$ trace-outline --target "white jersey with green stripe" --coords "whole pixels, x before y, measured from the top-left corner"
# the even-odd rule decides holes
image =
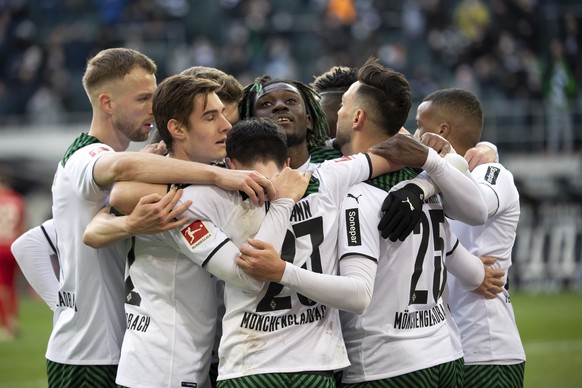
[[[458,283],[457,279],[451,275],[450,286],[450,301],[452,314],[460,331],[466,364],[515,364],[525,361],[525,354],[516,323],[508,289],[505,289],[493,299],[487,299],[475,293],[465,291]],[[499,163],[491,163],[476,167],[471,173],[481,188],[495,200],[497,205],[491,212],[485,224],[480,226],[471,226],[455,221],[451,221],[452,228],[463,245],[474,255],[495,257],[497,261],[495,266],[506,271],[505,281],[512,262],[511,256],[516,234],[516,230],[520,215],[519,195],[511,173]]]
[[[53,328],[47,348],[46,358],[57,363],[80,365],[112,365],[118,363],[125,324],[123,304],[123,284],[125,260],[129,244],[128,240],[100,249],[94,249],[84,244],[82,237],[87,225],[105,204],[110,191],[99,187],[93,177],[93,168],[99,157],[108,153],[115,152],[111,147],[98,142],[95,138],[82,134],[69,149],[65,159],[59,163],[52,187],[53,203],[52,211],[57,238],[57,247],[60,264],[60,288],[58,292],[58,303],[55,311]]]
[[[216,326],[217,298],[214,278],[205,268],[209,262],[224,254],[227,244],[239,246],[256,233],[265,217],[265,208],[253,206],[237,192],[224,190],[213,186],[194,185],[186,187],[180,201],[192,200],[193,205],[184,213],[193,221],[178,229],[158,234],[138,236],[135,243],[135,260],[128,259],[127,302],[125,306],[127,325],[116,382],[121,385],[135,387],[173,387],[188,386],[209,387],[208,375]]]
[[[445,257],[455,250],[457,240],[446,221],[439,196],[433,196],[424,201],[421,219],[414,231],[403,241],[394,242],[383,238],[377,228],[382,214],[379,210],[387,195],[386,191],[364,182],[351,187],[343,202],[340,215],[340,228],[338,246],[340,260],[353,256],[364,257],[377,262],[377,270],[371,302],[362,315],[341,311],[340,315],[345,342],[351,364],[343,371],[343,383],[352,383],[379,380],[401,375],[462,358],[462,350],[448,322],[446,303],[443,296],[446,285]]]
[[[226,311],[223,322],[223,334],[219,350],[219,381],[250,375],[270,373],[289,373],[307,371],[329,371],[343,368],[349,364],[343,339],[337,310],[307,298],[278,283],[270,283],[257,295],[250,295],[226,284],[225,293]],[[325,162],[313,172],[307,196],[295,204],[291,217],[291,222],[281,253],[283,259],[310,270],[326,274],[336,274],[338,270],[337,255],[338,209],[350,185],[368,179],[370,174],[370,163],[368,155],[362,154],[352,157],[346,157]]]

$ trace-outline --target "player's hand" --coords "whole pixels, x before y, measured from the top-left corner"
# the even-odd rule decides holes
[[[451,150],[451,145],[446,139],[439,135],[434,133],[426,132],[419,138],[421,143],[429,147],[434,149],[441,157],[443,157],[448,154]]]
[[[236,260],[237,265],[247,274],[261,281],[276,282],[280,281],[285,270],[285,261],[281,259],[278,253],[271,244],[258,240],[250,239],[247,241],[249,246],[244,245],[240,247],[241,256]]]
[[[157,233],[173,229],[183,225],[188,221],[187,217],[178,218],[192,203],[192,201],[187,201],[180,205],[176,206],[184,190],[177,190],[173,188],[161,198],[159,194],[153,194],[142,197],[132,212],[127,217],[127,230],[130,235],[147,234]]]
[[[483,296],[488,299],[492,299],[496,297],[496,293],[497,294],[503,291],[503,287],[505,283],[503,279],[505,271],[498,269],[493,268],[492,265],[496,263],[496,259],[493,257],[481,256],[480,258],[483,263],[485,271],[484,279],[482,283],[478,288],[472,291]]]
[[[305,173],[287,167],[271,179],[272,182],[275,187],[277,199],[282,198],[291,198],[296,202],[302,198],[308,186],[311,175],[310,173]]]
[[[162,139],[157,143],[152,143],[145,146],[139,151],[142,152],[150,153],[154,154],[161,155],[163,156],[167,154],[167,148],[165,143]]]
[[[420,187],[414,184],[410,183],[400,189],[391,191],[383,202],[382,209],[383,214],[378,227],[383,238],[388,238],[394,242],[398,240],[403,241],[414,229],[420,220],[422,212],[422,206],[424,198],[424,194]]]
[[[272,200],[276,199],[276,190],[272,182],[267,178],[261,174],[255,171],[241,170],[234,170],[221,168],[216,178],[215,185],[228,190],[239,190],[245,192],[249,197],[252,203],[260,206],[264,204],[266,198]]]
[[[469,149],[465,153],[464,157],[468,164],[469,171],[471,171],[476,167],[482,164],[489,163],[495,163],[497,159],[497,154],[495,150],[488,146],[484,144],[478,144],[477,146]]]
[[[398,133],[390,138],[371,147],[369,151],[395,163],[402,166],[417,167],[422,167],[426,161],[428,154],[428,148],[413,137],[409,135]]]

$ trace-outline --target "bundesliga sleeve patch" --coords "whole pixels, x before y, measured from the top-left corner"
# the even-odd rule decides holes
[[[496,181],[500,172],[500,168],[493,166],[489,166],[486,173],[485,178],[485,179],[489,184],[494,185],[496,184]]]
[[[104,147],[100,146],[102,147],[98,147],[89,152],[89,155],[92,157],[94,157],[98,155],[103,152],[108,152],[109,150],[108,148]]]
[[[352,156],[343,156],[332,160],[336,163],[348,161],[356,159]]]
[[[202,221],[198,220],[193,222],[181,230],[182,239],[185,243],[190,249],[192,252],[198,246],[200,245],[210,238],[212,234],[209,231]]]
[[[348,246],[361,246],[361,241],[359,219],[359,213],[358,209],[355,208],[351,209],[346,209],[345,219],[346,221],[346,230],[347,236]]]

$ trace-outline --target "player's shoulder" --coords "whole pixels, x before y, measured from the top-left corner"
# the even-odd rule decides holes
[[[309,150],[310,155],[311,159],[311,163],[322,163],[325,161],[342,157],[342,153],[339,151],[332,148],[322,147],[316,147]]]
[[[71,144],[68,148],[61,162],[64,167],[69,163],[69,161],[82,158],[91,160],[107,152],[116,152],[113,148],[101,142],[96,138],[85,133],[81,133]]]
[[[216,186],[210,185],[190,185],[181,188],[184,190],[181,199],[182,202],[189,200],[193,201],[193,207],[198,208],[202,207],[207,208],[212,207],[218,209],[227,207],[229,208],[237,204],[243,203],[248,196],[243,192],[231,190],[226,190]]]
[[[506,167],[499,163],[486,163],[475,167],[471,173],[472,176],[478,181],[483,181],[493,186],[497,185],[501,183],[505,184],[510,181],[513,182],[513,175]]]

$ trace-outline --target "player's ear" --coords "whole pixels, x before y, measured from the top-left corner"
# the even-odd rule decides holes
[[[352,127],[354,128],[358,128],[363,126],[366,117],[366,113],[361,109],[357,109],[354,113],[352,121]]]
[[[444,121],[439,124],[439,130],[437,134],[438,134],[446,139],[451,133],[451,127],[449,122],[448,121]]]
[[[167,128],[172,138],[178,139],[182,139],[186,136],[187,130],[185,126],[181,124],[178,120],[174,119],[170,119],[167,124]]]
[[[225,160],[226,164],[229,169],[236,170],[238,169],[238,165],[236,161],[228,157],[226,157]]]
[[[310,115],[306,115],[306,127],[308,131],[314,130],[313,129],[313,123],[312,119]]]
[[[110,94],[106,93],[103,93],[98,96],[98,103],[100,108],[105,112],[109,114],[111,114],[113,108],[112,107],[112,98]]]
[[[287,158],[284,164],[284,168],[286,167],[290,167],[290,158]]]

